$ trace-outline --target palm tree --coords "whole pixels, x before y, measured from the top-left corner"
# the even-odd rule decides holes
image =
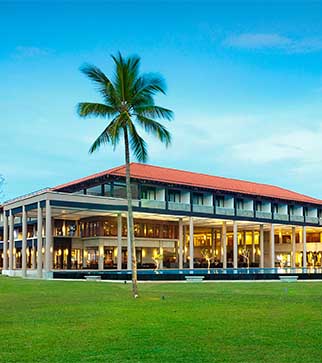
[[[157,119],[172,120],[173,112],[168,109],[155,105],[154,96],[159,93],[165,94],[165,83],[161,76],[149,74],[140,74],[140,58],[136,56],[124,58],[120,52],[115,56],[111,56],[114,62],[114,74],[112,78],[108,78],[99,68],[93,65],[86,64],[80,69],[95,85],[102,97],[103,103],[82,102],[78,104],[78,114],[82,117],[99,117],[109,120],[103,131],[94,142],[88,153],[96,152],[102,145],[111,144],[115,148],[122,138],[124,142],[126,173],[126,186],[128,206],[128,219],[127,217],[129,240],[132,253],[132,290],[134,298],[138,297],[136,251],[134,237],[134,229],[132,205],[132,197],[130,181],[130,151],[139,162],[146,162],[148,156],[146,143],[137,130],[137,125],[147,132],[154,135],[167,146],[171,143],[171,136],[169,132]]]

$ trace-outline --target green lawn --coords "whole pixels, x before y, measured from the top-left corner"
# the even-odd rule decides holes
[[[162,362],[288,362],[322,362],[322,282],[273,283],[197,283],[139,284],[141,296],[137,301],[131,298],[130,285],[112,283],[45,281],[26,280],[0,277],[0,363],[15,362]]]

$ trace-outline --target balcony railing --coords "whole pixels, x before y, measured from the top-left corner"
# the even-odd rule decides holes
[[[166,205],[166,202],[164,201],[154,200],[142,199],[141,202],[141,207],[146,208],[163,209],[165,209]]]
[[[290,221],[297,222],[304,222],[304,216],[296,215],[290,215]]]
[[[272,219],[272,214],[271,212],[261,211],[256,211],[256,218],[267,219]]]
[[[305,220],[307,223],[318,224],[319,222],[319,218],[310,216],[306,216],[305,219]]]
[[[186,203],[170,202],[169,200],[168,205],[168,209],[178,211],[185,211],[189,212],[191,207],[190,204]]]
[[[242,217],[248,217],[253,218],[254,216],[254,212],[251,210],[240,209],[236,209],[236,215]]]
[[[216,206],[215,210],[216,214],[220,215],[231,216],[235,215],[235,210],[233,208],[229,208]]]
[[[194,203],[193,208],[193,212],[199,213],[203,213],[212,214],[214,213],[214,208],[213,206],[201,205],[195,205]]]
[[[275,220],[288,221],[289,219],[289,218],[288,214],[274,213],[273,214],[273,219]]]

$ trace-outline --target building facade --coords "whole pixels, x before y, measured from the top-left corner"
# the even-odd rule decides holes
[[[262,268],[285,267],[313,268],[322,266],[322,201],[317,199],[274,186],[142,164],[131,163],[131,174],[136,250],[139,269],[153,269],[158,256],[161,269],[195,269],[209,266],[220,269],[246,267]],[[125,177],[125,167],[121,166],[52,188],[46,189],[8,201],[1,206],[0,237],[0,265],[3,274],[14,276],[35,275],[39,277],[51,277],[54,270],[109,269],[122,270],[131,269],[131,251],[128,247],[127,230],[127,207]]]

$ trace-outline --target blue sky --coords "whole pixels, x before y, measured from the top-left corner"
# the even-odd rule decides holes
[[[86,61],[101,67],[108,75],[113,71],[110,55],[120,50],[124,55],[137,54],[142,57],[142,71],[160,72],[166,79],[168,87],[167,96],[158,97],[158,103],[175,111],[175,120],[168,125],[173,135],[173,144],[168,150],[149,137],[149,163],[154,164],[279,185],[300,192],[322,198],[322,2],[297,1],[245,2],[241,1],[211,2],[149,2],[145,1],[117,2],[56,1],[52,2],[4,2],[0,1],[0,99],[1,119],[0,172],[6,179],[3,198],[7,199],[45,187],[52,186],[124,163],[122,145],[115,152],[107,147],[94,155],[88,155],[89,146],[105,125],[103,120],[82,120],[76,115],[75,108],[79,101],[98,101],[99,97],[88,80],[80,73],[79,68]]]

